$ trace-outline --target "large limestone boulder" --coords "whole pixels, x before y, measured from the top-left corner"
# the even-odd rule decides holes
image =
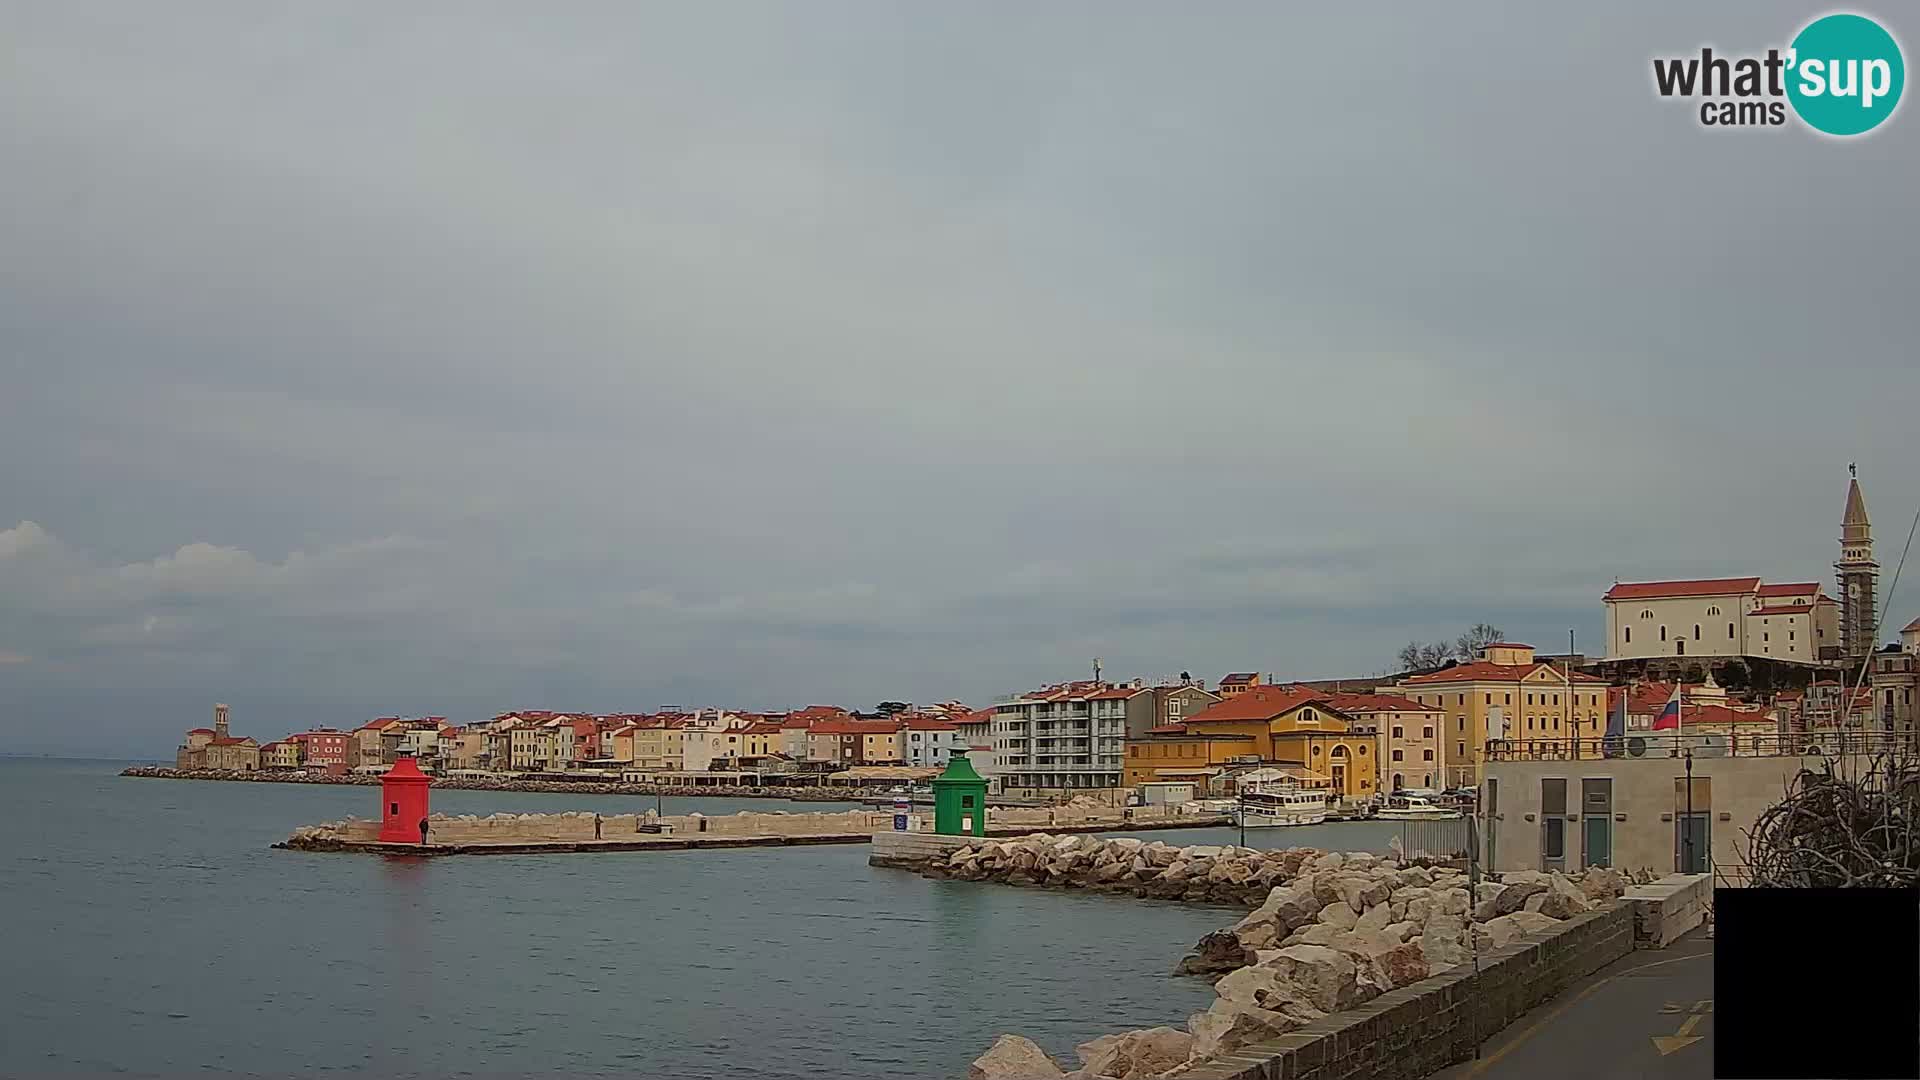
[[[1545,914],[1523,911],[1503,917],[1512,921],[1517,931],[1522,934],[1533,934],[1556,929],[1560,926],[1560,920]]]
[[[1194,950],[1181,959],[1175,974],[1200,975],[1213,975],[1232,971],[1255,962],[1255,955],[1232,930],[1210,932],[1201,938]]]
[[[1340,869],[1346,859],[1340,852],[1327,852],[1312,859],[1309,865],[1314,871],[1331,871]]]
[[[1377,934],[1393,921],[1391,906],[1385,903],[1372,905],[1356,919],[1353,930],[1357,933],[1366,934]]]
[[[1356,915],[1364,912],[1368,907],[1385,902],[1389,899],[1392,890],[1389,882],[1360,874],[1342,876],[1338,879],[1336,887],[1339,896],[1348,903]]]
[[[1252,1043],[1282,1035],[1300,1026],[1302,1022],[1282,1013],[1274,1012],[1221,1000],[1204,1012],[1194,1015],[1187,1025],[1194,1038],[1191,1052],[1196,1060],[1209,1058],[1236,1050]]]
[[[1237,1008],[1256,1008],[1264,1011],[1283,1014],[1302,1024],[1321,1018],[1326,1014],[1314,1005],[1300,988],[1290,981],[1288,973],[1276,967],[1261,965],[1242,969],[1222,978],[1214,987],[1221,1001]]]
[[[1336,1012],[1362,1001],[1362,992],[1356,981],[1356,966],[1352,958],[1343,952],[1324,946],[1301,944],[1287,947],[1262,965],[1281,973],[1314,1007],[1326,1012]]]
[[[1555,873],[1548,884],[1544,901],[1538,910],[1540,914],[1556,919],[1566,919],[1587,911],[1591,906],[1582,887]]]
[[[1316,921],[1345,930],[1352,929],[1356,923],[1358,916],[1350,905],[1343,900],[1330,903],[1319,913]]]
[[[1417,945],[1427,965],[1430,974],[1436,974],[1471,961],[1472,953],[1465,943],[1452,938],[1436,935],[1424,935],[1413,939],[1410,943]]]
[[[1580,883],[1584,896],[1591,901],[1598,901],[1622,896],[1628,883],[1625,875],[1617,869],[1595,867],[1587,869]]]
[[[1522,906],[1522,912],[1539,913],[1546,902],[1550,894],[1543,892],[1528,897]]]
[[[1381,930],[1383,935],[1405,942],[1419,933],[1421,924],[1409,920],[1390,924]]]
[[[1506,885],[1494,902],[1493,912],[1496,917],[1503,916],[1522,909],[1528,897],[1547,891],[1548,885],[1544,882],[1530,880]]]
[[[1157,1027],[1090,1042],[1083,1049],[1084,1072],[1092,1076],[1130,1080],[1154,1076],[1184,1063],[1189,1057],[1195,1038],[1194,1034],[1169,1027]],[[1089,1047],[1094,1051],[1090,1054],[1084,1053]]]
[[[1428,960],[1419,943],[1410,942],[1397,945],[1374,958],[1393,988],[1400,988],[1427,978],[1430,973]]]
[[[1392,879],[1394,888],[1397,893],[1401,888],[1413,887],[1427,887],[1433,884],[1434,876],[1431,871],[1423,867],[1410,867],[1395,871]]]
[[[1438,888],[1434,895],[1436,908],[1440,913],[1465,916],[1469,908],[1469,898],[1466,888]]]
[[[990,1049],[972,1062],[968,1071],[968,1080],[1054,1080],[1063,1076],[1062,1070],[1032,1041],[1017,1035],[1004,1034],[998,1038]]]

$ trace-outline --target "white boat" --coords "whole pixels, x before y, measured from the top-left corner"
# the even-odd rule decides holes
[[[1289,790],[1258,790],[1242,792],[1233,812],[1235,824],[1249,828],[1317,824],[1324,821],[1329,811],[1328,797],[1324,791],[1294,788]]]
[[[1390,794],[1375,817],[1385,820],[1444,820],[1461,818],[1463,814],[1456,809],[1435,804],[1427,795],[1404,792]]]

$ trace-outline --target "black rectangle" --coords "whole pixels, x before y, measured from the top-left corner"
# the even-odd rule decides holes
[[[1726,1080],[1798,1080],[1803,1077],[1842,1080],[1910,1080],[1920,1076],[1920,890],[1874,889],[1716,889],[1714,893],[1714,1076]]]

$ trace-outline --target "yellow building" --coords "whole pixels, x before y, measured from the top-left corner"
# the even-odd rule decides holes
[[[1524,740],[1574,739],[1597,740],[1604,736],[1608,684],[1602,679],[1535,661],[1532,646],[1502,642],[1485,648],[1481,659],[1433,673],[1405,678],[1394,688],[1395,692],[1423,705],[1440,709],[1444,714],[1440,753],[1447,786],[1476,786],[1488,738]]]
[[[860,761],[865,764],[899,763],[905,760],[900,747],[899,729],[895,729],[882,732],[862,732],[860,736],[861,742]]]
[[[1334,797],[1367,798],[1378,791],[1378,755],[1374,735],[1349,733],[1350,716],[1327,703],[1331,695],[1303,687],[1254,686],[1178,722],[1150,729],[1144,737],[1128,741],[1123,780],[1129,786],[1156,781],[1194,781],[1202,791],[1209,786],[1205,780],[1225,775],[1228,766],[1288,766],[1326,781]]]
[[[744,756],[761,757],[780,752],[782,747],[782,729],[779,723],[762,721],[751,724],[743,734]]]
[[[685,766],[685,741],[687,736],[682,726],[684,721],[671,720],[660,722],[660,726],[642,726],[635,729],[632,735],[632,765],[636,770],[657,771],[683,771]]]
[[[297,769],[301,764],[298,744],[290,740],[270,742],[258,748],[260,766],[265,769]]]
[[[1444,710],[1393,694],[1333,692],[1328,696],[1328,704],[1351,717],[1349,733],[1370,735],[1374,740],[1379,790],[1390,792],[1404,788],[1416,789],[1445,787]]]

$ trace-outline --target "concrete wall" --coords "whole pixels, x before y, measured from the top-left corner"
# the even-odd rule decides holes
[[[1633,950],[1633,912],[1623,904],[1577,916],[1549,934],[1525,937],[1482,956],[1480,975],[1469,964],[1381,996],[1356,1009],[1335,1014],[1282,1037],[1250,1045],[1194,1068],[1182,1080],[1264,1080],[1311,1077],[1315,1080],[1410,1080],[1472,1058],[1474,1046],[1585,976]]]
[[[1636,945],[1642,948],[1665,948],[1687,932],[1705,922],[1713,901],[1713,883],[1710,874],[1687,875],[1673,874],[1651,884],[1629,887],[1622,901],[1634,912],[1634,929]]]
[[[1491,842],[1490,870],[1542,869],[1541,779],[1566,778],[1569,791],[1566,820],[1567,870],[1581,868],[1582,809],[1578,802],[1582,777],[1612,778],[1613,817],[1612,866],[1624,869],[1650,869],[1664,873],[1676,871],[1676,814],[1685,812],[1683,759],[1665,757],[1487,763],[1484,779],[1499,784],[1494,819],[1482,823]],[[1707,802],[1709,848],[1714,869],[1735,881],[1743,880],[1747,834],[1760,814],[1782,797],[1790,780],[1802,769],[1819,769],[1819,757],[1696,758],[1693,762],[1697,811]],[[1482,813],[1488,812],[1486,789],[1483,783]]]

